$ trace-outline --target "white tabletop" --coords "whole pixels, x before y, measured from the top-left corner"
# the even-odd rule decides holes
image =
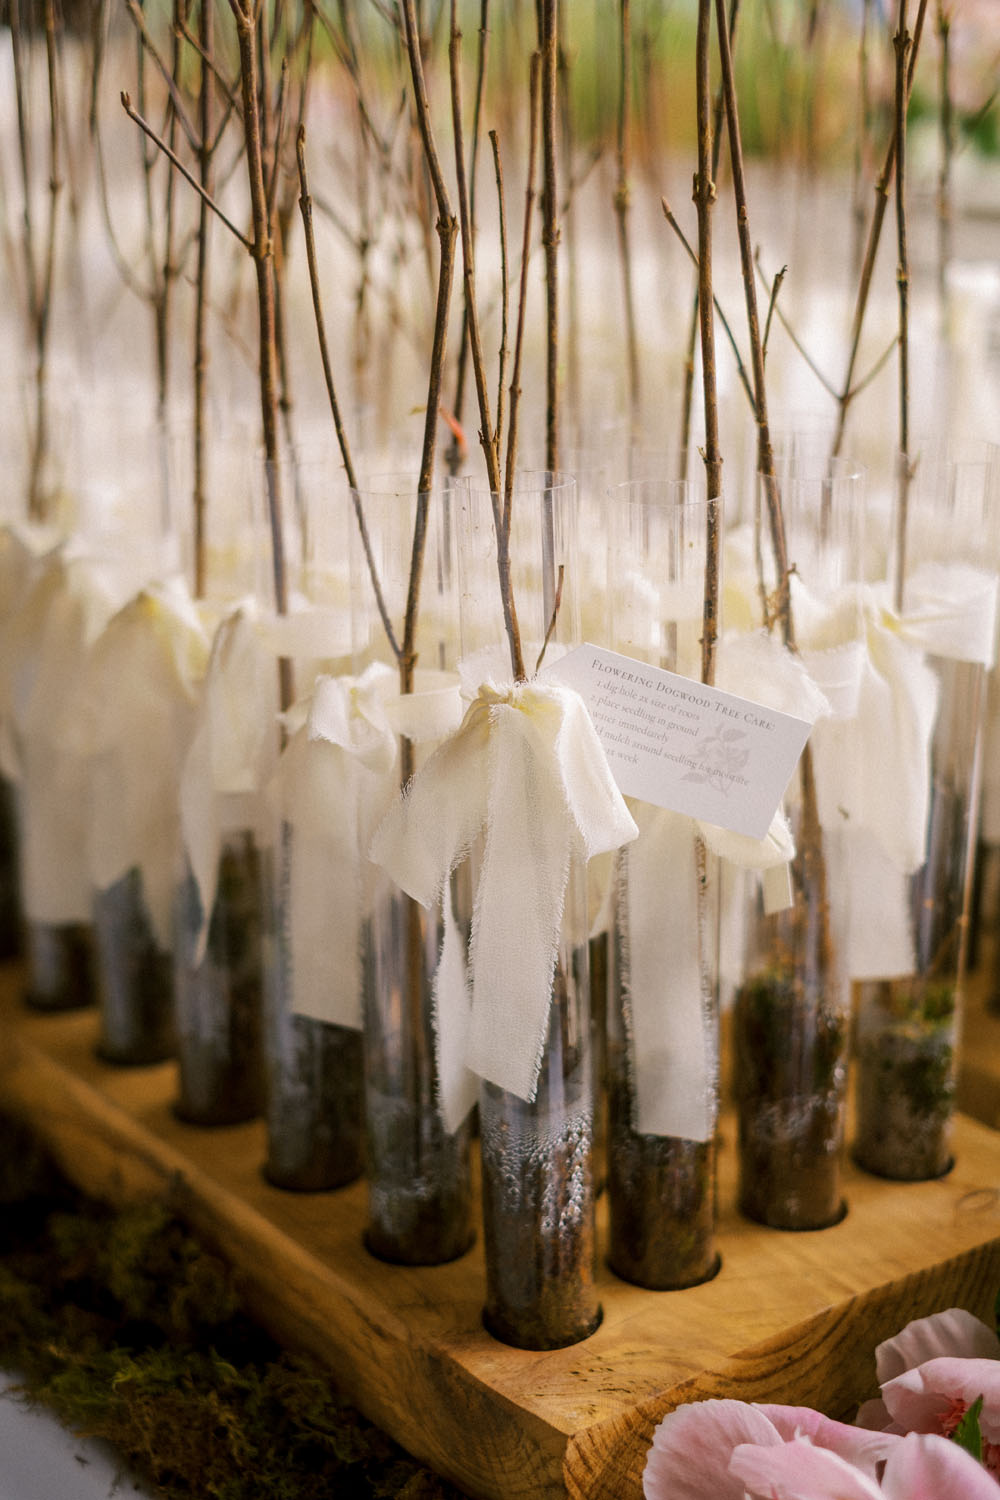
[[[148,1496],[121,1473],[120,1462],[107,1444],[73,1436],[45,1407],[27,1407],[12,1389],[17,1378],[0,1370],[0,1500],[113,1500],[148,1500]]]

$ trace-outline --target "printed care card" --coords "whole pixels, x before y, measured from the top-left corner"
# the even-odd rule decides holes
[[[614,652],[586,644],[546,666],[542,672],[575,689],[586,702],[621,793],[760,840],[767,833],[812,727],[810,723]]]

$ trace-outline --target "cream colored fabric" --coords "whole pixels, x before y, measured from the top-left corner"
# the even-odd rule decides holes
[[[620,846],[636,836],[636,826],[611,776],[605,756],[582,699],[568,687],[537,681],[516,684],[482,683],[458,730],[434,752],[380,826],[372,845],[372,856],[406,892],[427,906],[440,899],[451,874],[483,833],[469,952],[468,989],[459,961],[450,903],[445,903],[447,968],[439,976],[439,1022],[446,1028],[467,1026],[467,1042],[449,1042],[451,1060],[526,1100],[533,1099],[548,1020],[570,863]],[[461,1080],[441,1078],[446,1120],[464,1094]]]

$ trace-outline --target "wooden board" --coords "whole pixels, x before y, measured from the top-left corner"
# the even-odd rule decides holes
[[[664,1413],[685,1400],[718,1395],[809,1404],[841,1416],[874,1388],[873,1346],[909,1319],[956,1303],[989,1318],[1000,1277],[1000,1135],[965,1118],[957,1122],[956,1167],[946,1179],[926,1184],[892,1185],[846,1168],[847,1217],[839,1226],[817,1233],[787,1234],[748,1224],[735,1213],[732,1125],[726,1125],[719,1186],[721,1273],[713,1282],[681,1292],[647,1293],[601,1271],[604,1323],[588,1341],[555,1353],[525,1353],[494,1342],[482,1328],[483,1263],[479,1247],[451,1267],[393,1268],[370,1259],[361,1243],[366,1201],[363,1183],[326,1194],[292,1195],[270,1187],[262,1179],[263,1126],[202,1130],[178,1123],[170,1111],[175,1085],[172,1064],[134,1070],[110,1069],[94,1057],[95,1016],[31,1016],[19,1004],[17,973],[0,970],[0,1106],[31,1120],[69,1174],[86,1190],[114,1201],[164,1194],[174,1207],[233,1260],[255,1314],[286,1342],[311,1350],[329,1363],[341,1391],[415,1454],[476,1496],[521,1500],[640,1500],[642,1470],[654,1425]]]
[[[996,992],[997,950],[997,934],[991,933],[980,938],[977,966],[970,975],[964,991],[963,1004],[961,1059],[958,1082],[958,1099],[961,1110],[994,1129],[1000,1127],[1000,1007],[994,1008],[990,1002]]]

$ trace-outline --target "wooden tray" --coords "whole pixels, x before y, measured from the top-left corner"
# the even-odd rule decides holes
[[[978,966],[970,975],[964,991],[958,1096],[959,1107],[974,1118],[994,1128],[1000,1127],[1000,1010],[992,1008],[989,1002],[995,988],[994,979],[997,962],[997,935],[991,934],[980,938]]]
[[[787,1234],[748,1224],[735,1214],[732,1124],[727,1122],[719,1185],[721,1274],[709,1284],[681,1292],[647,1293],[600,1272],[604,1323],[585,1343],[555,1353],[524,1353],[496,1343],[480,1326],[484,1266],[478,1247],[452,1266],[424,1269],[394,1268],[371,1260],[361,1244],[366,1195],[363,1183],[328,1194],[294,1195],[275,1190],[262,1180],[263,1130],[259,1124],[208,1131],[183,1125],[170,1112],[176,1084],[172,1064],[139,1069],[110,1069],[95,1057],[96,1017],[85,1013],[61,1017],[30,1015],[20,1005],[18,971],[0,968],[0,1106],[30,1121],[80,1187],[112,1201],[159,1194],[233,1260],[255,1314],[287,1344],[307,1348],[327,1361],[341,1390],[410,1451],[474,1495],[507,1500],[639,1500],[646,1452],[658,1418],[681,1402],[716,1395],[807,1404],[841,1416],[874,1388],[873,1346],[912,1317],[957,1304],[989,1319],[1000,1277],[1000,1136],[963,1117],[956,1127],[956,1166],[947,1178],[926,1184],[890,1185],[846,1167],[849,1214],[839,1226],[817,1233]]]

